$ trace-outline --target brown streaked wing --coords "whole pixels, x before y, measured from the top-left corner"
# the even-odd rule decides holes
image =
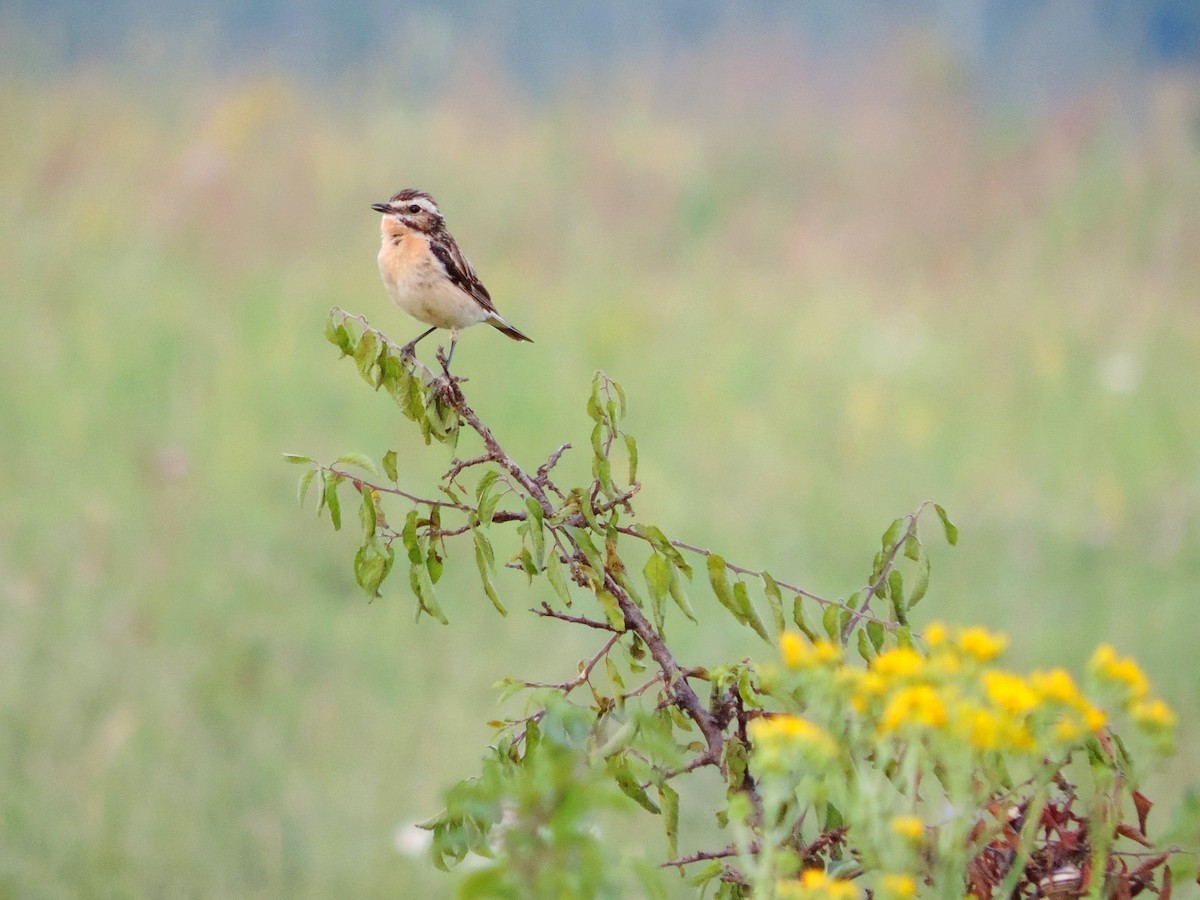
[[[454,284],[474,299],[487,311],[498,314],[487,290],[468,261],[449,234],[433,235],[430,244],[431,250],[443,265],[449,277]]]

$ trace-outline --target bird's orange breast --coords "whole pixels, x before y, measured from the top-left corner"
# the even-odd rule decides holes
[[[384,232],[378,261],[381,272],[385,279],[394,283],[401,283],[411,278],[415,271],[425,267],[428,263],[430,252],[426,241],[411,232],[390,233]]]

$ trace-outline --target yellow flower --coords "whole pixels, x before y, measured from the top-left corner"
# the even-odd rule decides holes
[[[924,832],[923,821],[918,817],[910,815],[901,815],[893,817],[891,824],[892,831],[897,834],[910,840],[916,841],[922,839]]]
[[[948,717],[944,701],[940,694],[930,685],[916,685],[899,690],[890,700],[881,719],[880,726],[883,731],[895,730],[905,724],[912,724],[935,729],[945,725]]]
[[[1142,700],[1149,692],[1149,684],[1147,678],[1132,658],[1118,656],[1114,648],[1108,644],[1102,644],[1097,648],[1090,662],[1091,669],[1102,678],[1123,685],[1132,699]]]
[[[958,644],[963,652],[981,662],[988,662],[1000,655],[1004,650],[1007,644],[1007,639],[1002,635],[994,634],[980,627],[964,629],[958,636]]]
[[[928,665],[931,671],[939,675],[955,675],[960,672],[963,666],[961,657],[949,648],[945,648],[937,651],[928,657]]]
[[[1101,710],[1089,704],[1085,703],[1081,707],[1081,712],[1085,726],[1092,732],[1098,732],[1107,724],[1107,715]]]
[[[782,882],[776,886],[776,895],[780,898],[794,898],[806,900],[857,900],[860,895],[858,888],[849,881],[831,878],[822,869],[808,869],[803,872],[798,880]]]
[[[916,651],[911,648],[899,647],[887,651],[879,655],[872,663],[871,669],[880,675],[898,678],[910,677],[920,672],[925,662],[924,658]]]
[[[1078,739],[1082,732],[1079,721],[1072,717],[1064,716],[1060,716],[1055,724],[1054,731],[1054,735],[1056,739],[1064,743],[1071,743]]]
[[[1049,670],[1041,671],[1035,671],[1029,675],[1029,683],[1033,690],[1043,699],[1066,704],[1076,704],[1081,697],[1072,677],[1062,667]]]
[[[790,715],[758,717],[749,723],[748,732],[757,752],[769,760],[773,760],[792,750],[814,751],[823,756],[834,756],[838,751],[837,744],[827,732],[807,719]]]
[[[803,669],[840,660],[841,652],[838,646],[825,639],[819,639],[810,646],[798,633],[787,631],[780,635],[780,652],[786,667],[793,669]]]
[[[1158,699],[1148,701],[1141,701],[1132,706],[1131,713],[1136,721],[1143,726],[1154,729],[1172,729],[1176,723],[1176,716],[1166,703]]]
[[[1025,713],[1035,708],[1039,702],[1038,694],[1019,676],[999,670],[984,672],[983,681],[985,690],[992,703],[1005,711],[1018,714]]]
[[[856,713],[863,714],[866,710],[871,700],[883,695],[886,690],[886,682],[877,672],[859,669],[847,666],[838,669],[836,676],[838,683],[847,687],[850,694],[849,702]]]
[[[1001,728],[999,719],[995,714],[987,710],[976,708],[964,713],[962,717],[968,741],[974,748],[981,750],[992,750],[998,747],[1001,741]]]
[[[926,629],[924,633],[925,638],[930,647],[935,647],[945,642],[948,635],[947,627],[942,622],[932,622]]]
[[[891,898],[901,898],[905,900],[916,895],[917,886],[914,878],[910,875],[896,874],[884,875],[881,884],[881,896]]]

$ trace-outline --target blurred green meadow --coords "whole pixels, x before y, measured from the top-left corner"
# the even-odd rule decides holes
[[[398,577],[369,605],[351,577],[354,537],[297,508],[288,451],[329,459],[345,451],[399,452],[402,484],[423,493],[448,463],[444,447],[427,448],[386,396],[373,394],[321,336],[326,310],[338,304],[406,341],[419,327],[390,306],[375,271],[378,219],[368,206],[407,185],[433,192],[503,313],[537,342],[519,346],[481,328],[464,334],[454,361],[475,407],[522,463],[535,467],[563,440],[586,445],[589,378],[600,367],[626,387],[641,455],[641,516],[675,536],[834,597],[858,589],[886,524],[930,497],[945,505],[962,530],[958,549],[938,549],[924,616],[1008,632],[1016,665],[1080,665],[1101,640],[1137,657],[1181,718],[1180,752],[1148,789],[1164,809],[1194,779],[1200,747],[1200,670],[1195,664],[1200,531],[1200,81],[1168,76],[1117,78],[1034,115],[981,110],[965,98],[952,60],[916,39],[866,60],[858,77],[823,83],[818,65],[732,39],[647,71],[629,70],[534,103],[481,62],[465,65],[436,100],[386,91],[364,75],[326,87],[263,71],[143,79],[88,66],[38,78],[9,74],[0,96],[0,223],[0,464],[0,897],[446,896],[453,883],[412,850],[409,824],[436,813],[444,787],[476,771],[500,677],[565,678],[594,646],[523,611],[540,601],[513,572],[500,576],[509,618],[494,613],[464,553],[439,592],[452,624],[413,623],[414,602]],[[774,654],[711,609],[699,627],[674,626],[689,664]]]

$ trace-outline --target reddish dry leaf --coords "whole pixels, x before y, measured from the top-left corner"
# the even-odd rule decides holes
[[[1123,823],[1117,826],[1116,833],[1121,836],[1125,837],[1138,843],[1146,847],[1152,847],[1153,845],[1142,833],[1131,825]]]
[[[1161,887],[1159,893],[1159,900],[1170,900],[1172,892],[1172,872],[1170,866],[1166,866],[1163,871]]]
[[[1145,861],[1132,873],[1132,877],[1143,877],[1152,874],[1153,870],[1157,868],[1169,859],[1169,853],[1164,853],[1157,856],[1150,858]]]
[[[1132,798],[1137,814],[1139,829],[1144,835],[1146,831],[1146,820],[1149,812],[1153,805],[1151,801],[1138,791],[1132,791]]]

